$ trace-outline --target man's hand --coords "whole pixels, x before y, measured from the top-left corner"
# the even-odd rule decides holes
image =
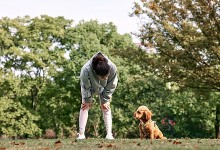
[[[90,108],[92,105],[92,103],[88,103],[84,102],[81,104],[81,108],[84,112],[84,110]]]
[[[101,104],[101,108],[105,110],[105,109],[108,110],[110,109],[110,102],[105,102],[107,103]]]

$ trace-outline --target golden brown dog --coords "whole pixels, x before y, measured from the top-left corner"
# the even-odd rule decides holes
[[[163,136],[163,134],[158,127],[155,122],[151,120],[152,114],[152,112],[145,106],[140,106],[134,113],[134,117],[139,120],[140,120],[139,126],[140,136],[141,139],[145,138],[156,139],[165,139],[167,138]]]

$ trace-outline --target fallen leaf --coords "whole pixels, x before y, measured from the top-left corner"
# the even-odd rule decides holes
[[[107,147],[114,147],[112,146],[114,145],[111,144],[107,145]]]
[[[18,144],[22,145],[25,145],[25,142],[21,142]]]
[[[62,144],[60,140],[59,140],[55,142],[55,147],[58,148],[62,146]]]
[[[54,143],[57,144],[61,143],[61,141],[59,140]]]
[[[10,144],[15,145],[19,145],[19,143],[13,142]]]
[[[173,144],[182,144],[182,143],[177,141],[173,141]]]

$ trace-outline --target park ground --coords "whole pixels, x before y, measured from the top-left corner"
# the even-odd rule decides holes
[[[137,149],[144,150],[177,150],[175,149],[182,150],[220,150],[220,139],[178,139],[156,140],[151,140],[129,139],[117,139],[113,140],[97,139],[93,139],[79,140],[73,139],[69,138],[71,139],[38,139],[16,140],[0,140],[0,150],[101,150],[105,149],[120,150],[139,150]]]

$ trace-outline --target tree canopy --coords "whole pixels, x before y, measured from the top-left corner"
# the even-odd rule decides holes
[[[194,1],[186,0],[181,1],[175,0],[143,0],[135,4],[133,15],[142,19],[142,26],[137,36],[141,39],[142,45],[148,48],[155,48],[157,57],[151,57],[146,60],[145,61],[156,74],[170,81],[178,82],[181,85],[190,86],[188,87],[196,88],[220,90],[220,41],[220,5],[219,0],[192,0]]]

